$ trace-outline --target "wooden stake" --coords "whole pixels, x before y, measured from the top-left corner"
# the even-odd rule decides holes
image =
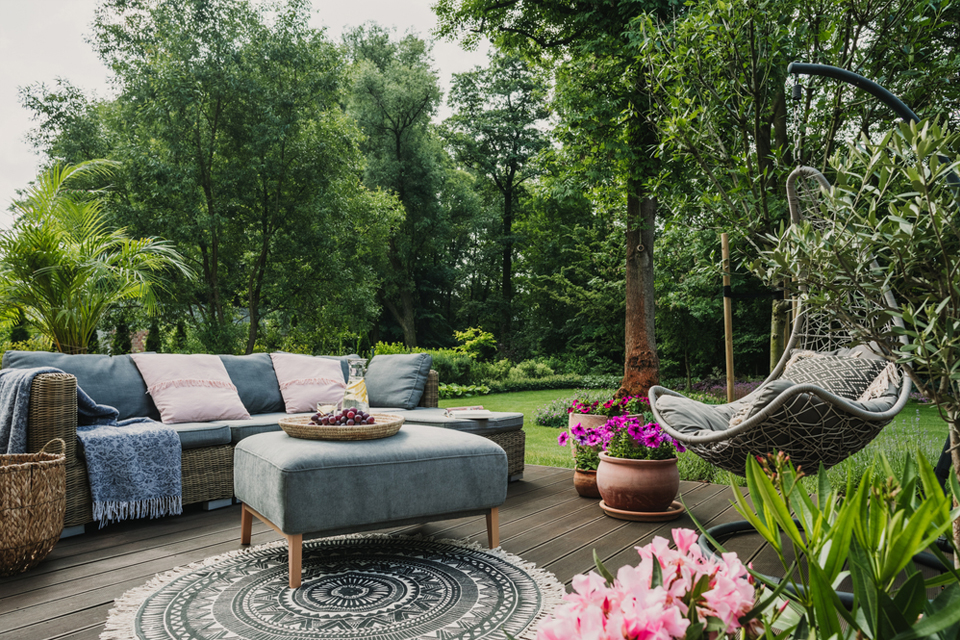
[[[727,402],[734,402],[734,373],[733,350],[732,307],[732,299],[724,295],[725,350],[726,354],[727,390]],[[728,233],[721,233],[722,253],[723,283],[725,293],[731,285],[730,255]]]

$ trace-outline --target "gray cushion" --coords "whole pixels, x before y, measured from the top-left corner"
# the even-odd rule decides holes
[[[3,368],[22,368],[55,367],[76,377],[78,385],[96,402],[116,408],[119,412],[119,420],[135,417],[149,417],[159,421],[160,415],[147,392],[146,386],[136,366],[129,355],[114,356],[95,354],[69,354],[46,352],[6,351],[3,356],[2,363]]]
[[[252,415],[249,420],[226,420],[222,422],[229,426],[231,433],[231,441],[234,445],[247,437],[261,433],[276,431],[280,431],[279,420],[284,418],[288,418],[313,415],[309,413],[299,414],[290,414],[280,411],[280,412]]]
[[[492,418],[480,420],[453,418],[446,417],[444,408],[415,407],[411,410],[400,410],[391,412],[405,417],[405,424],[419,424],[454,429],[465,432],[488,436],[493,434],[517,430],[523,428],[523,413],[507,412],[494,412]]]
[[[797,384],[809,383],[840,397],[852,400],[857,400],[887,365],[886,361],[873,358],[836,356],[820,356],[800,359],[790,365],[782,374],[782,378],[791,380]]]
[[[259,434],[245,439],[235,449],[234,476],[235,496],[289,534],[316,532],[342,532],[401,522],[429,520],[475,513],[498,506],[505,501],[507,484],[507,460],[504,450],[488,439],[449,429],[405,424],[397,435],[382,439],[354,442],[293,439],[281,432]]]
[[[735,426],[757,414],[765,408],[786,390],[795,385],[791,380],[777,379],[761,385],[747,396],[738,401],[739,409],[730,417],[729,426]]]
[[[399,407],[405,409],[414,409],[419,403],[423,393],[432,362],[432,355],[425,353],[401,354],[377,355],[370,361],[365,378],[370,407]]]
[[[730,418],[740,407],[740,403],[734,403],[723,405],[710,405],[687,398],[667,395],[657,398],[656,407],[665,422],[678,431],[695,434],[705,430],[710,431],[722,431],[727,429]]]
[[[251,415],[284,411],[284,404],[270,355],[266,353],[256,353],[242,356],[224,355],[219,356],[245,407]]]
[[[231,436],[230,427],[222,422],[195,422],[191,423],[180,423],[168,425],[177,431],[181,442],[181,446],[183,450],[212,446],[229,445]]]

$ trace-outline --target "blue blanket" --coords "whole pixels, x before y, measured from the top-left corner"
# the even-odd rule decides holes
[[[98,404],[78,387],[77,391],[78,425],[77,433],[86,462],[93,501],[93,516],[102,527],[111,522],[126,519],[178,514],[182,512],[181,451],[180,440],[176,430],[146,418],[135,418],[119,422],[116,408]],[[52,368],[0,370],[0,449],[10,453],[25,452],[29,394],[33,379],[38,373],[62,372]]]

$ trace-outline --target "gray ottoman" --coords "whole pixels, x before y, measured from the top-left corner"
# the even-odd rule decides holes
[[[302,535],[319,531],[330,535],[482,514],[486,515],[489,547],[498,546],[498,506],[505,501],[507,484],[507,458],[503,449],[486,438],[449,429],[405,424],[398,434],[384,439],[351,442],[294,439],[283,432],[264,433],[245,438],[236,445],[234,456],[234,488],[236,497],[242,502],[241,544],[250,544],[252,516],[257,516],[287,538],[289,549],[290,588],[300,587]]]

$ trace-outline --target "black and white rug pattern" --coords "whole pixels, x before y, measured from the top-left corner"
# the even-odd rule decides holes
[[[150,583],[122,595],[110,613],[101,640],[313,640],[504,639],[504,631],[517,638],[534,638],[536,623],[560,604],[564,589],[553,575],[501,550],[490,550],[466,541],[374,534],[307,540],[303,546],[303,585],[297,590],[288,589],[287,548],[283,541],[224,554],[156,576]]]

